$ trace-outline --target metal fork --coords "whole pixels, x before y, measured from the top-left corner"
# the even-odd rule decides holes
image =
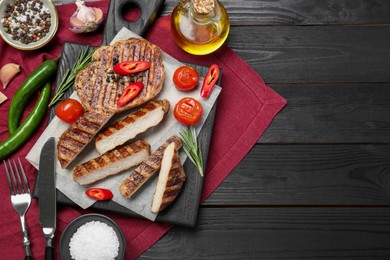
[[[21,163],[20,159],[18,158],[20,172],[15,161],[16,160],[12,160],[13,166],[10,160],[4,162],[8,183],[10,189],[11,199],[12,204],[14,208],[20,217],[22,230],[23,240],[23,245],[25,249],[25,260],[29,260],[33,258],[32,257],[30,247],[30,241],[28,235],[27,227],[25,219],[25,214],[29,207],[31,203],[31,196],[28,181],[25,172]]]

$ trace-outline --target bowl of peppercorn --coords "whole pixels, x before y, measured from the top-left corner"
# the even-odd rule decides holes
[[[0,34],[5,42],[17,49],[24,50],[33,50],[38,49],[44,46],[53,38],[58,28],[58,14],[55,6],[51,0],[0,0],[0,17],[1,21],[0,30]]]

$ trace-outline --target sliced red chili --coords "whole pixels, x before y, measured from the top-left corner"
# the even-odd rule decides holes
[[[209,68],[209,69],[204,79],[203,84],[201,90],[201,94],[200,92],[201,97],[206,98],[210,95],[211,91],[217,82],[220,75],[220,71],[218,65],[214,64]]]
[[[124,106],[137,96],[142,90],[144,86],[145,85],[141,82],[136,82],[132,83],[124,89],[123,93],[122,93],[117,102],[117,106],[120,107]]]
[[[102,188],[90,188],[85,191],[85,192],[87,196],[93,199],[98,200],[109,200],[113,198],[113,194],[110,190]]]
[[[115,70],[113,71],[122,76],[123,76],[139,72],[143,71],[150,68],[151,67],[151,63],[146,61],[124,61],[126,62],[121,62],[116,64],[113,69]]]

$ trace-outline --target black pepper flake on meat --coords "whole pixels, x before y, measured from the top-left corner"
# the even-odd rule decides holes
[[[2,24],[5,32],[11,35],[12,39],[20,42],[24,44],[27,44],[38,41],[46,36],[49,31],[51,24],[50,19],[51,15],[49,11],[43,4],[40,0],[17,0],[13,3],[10,3],[6,6],[4,15],[1,19]]]

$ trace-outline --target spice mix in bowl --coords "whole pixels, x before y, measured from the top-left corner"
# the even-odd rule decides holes
[[[51,0],[2,0],[0,3],[0,20],[1,18],[0,34],[4,41],[15,48],[23,50],[32,50],[40,48],[47,44],[54,36],[58,28],[58,15],[55,6]]]

